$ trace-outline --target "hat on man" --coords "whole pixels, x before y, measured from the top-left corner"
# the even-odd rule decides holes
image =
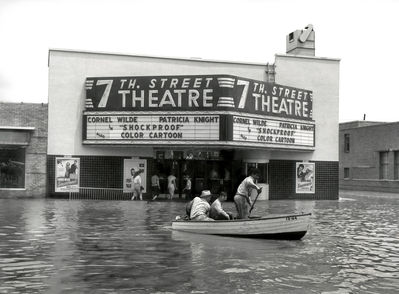
[[[203,190],[200,196],[200,198],[204,198],[207,197],[212,196],[211,192],[209,191],[211,190]]]

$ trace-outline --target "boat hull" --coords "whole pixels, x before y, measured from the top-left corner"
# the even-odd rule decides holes
[[[297,215],[283,215],[268,217],[264,217],[245,220],[215,221],[190,221],[180,220],[172,222],[172,229],[174,230],[195,233],[234,237],[266,239],[298,240],[304,237],[307,232],[309,227],[311,214],[299,214]]]

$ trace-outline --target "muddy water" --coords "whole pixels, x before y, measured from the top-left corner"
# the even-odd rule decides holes
[[[271,201],[257,202],[254,214],[261,215],[272,213],[313,212],[310,232],[300,241],[284,241],[239,239],[174,232],[169,229],[171,219],[184,211],[184,204],[179,202],[111,201],[27,200],[0,199],[0,293],[241,293],[397,293],[399,288],[399,197],[366,197],[354,195],[341,197],[339,201]],[[233,212],[233,203],[224,203],[225,207]]]

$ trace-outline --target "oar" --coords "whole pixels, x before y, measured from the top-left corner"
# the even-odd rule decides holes
[[[249,211],[249,213],[248,218],[250,216],[251,212],[253,210],[256,200],[257,202],[258,197],[260,194],[262,190],[262,188],[261,188],[256,197]]]

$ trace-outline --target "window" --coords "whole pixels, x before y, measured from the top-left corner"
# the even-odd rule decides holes
[[[252,169],[257,168],[257,163],[247,163],[247,169],[246,174],[249,174],[250,173]]]
[[[25,149],[21,148],[6,148],[4,149],[0,149],[0,188],[25,188]]]
[[[344,152],[348,152],[346,153],[350,152],[350,135],[348,134],[344,134]]]
[[[344,179],[349,179],[350,177],[350,172],[349,174],[350,170],[349,168],[344,168]]]
[[[261,172],[260,178],[259,178],[258,182],[261,183],[268,183],[268,163],[260,163],[259,162],[258,167]]]
[[[399,151],[395,151],[394,154],[394,178],[395,180],[399,180]]]
[[[388,177],[388,152],[380,152],[380,179],[387,179]]]

